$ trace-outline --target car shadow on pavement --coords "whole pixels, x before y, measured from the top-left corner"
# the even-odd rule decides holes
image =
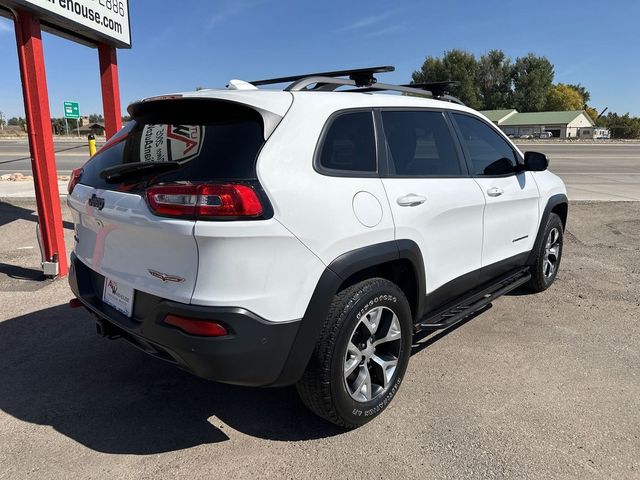
[[[83,309],[71,309],[65,304],[0,322],[0,349],[2,356],[0,371],[0,409],[17,419],[35,424],[52,426],[55,430],[94,450],[107,453],[138,454],[154,454],[229,440],[229,428],[256,437],[275,440],[296,441],[328,437],[345,432],[321,420],[304,407],[293,388],[277,389],[244,388],[205,381],[140,352],[123,341],[104,340],[95,335],[93,317]]]

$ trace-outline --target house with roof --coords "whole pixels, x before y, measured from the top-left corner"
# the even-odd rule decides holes
[[[80,127],[79,130],[80,135],[92,134],[95,136],[105,136],[105,129],[104,122],[95,122],[93,123],[89,123]]]
[[[514,109],[492,110],[480,112],[501,129],[509,136],[518,137],[526,136],[539,137],[542,132],[550,132],[553,138],[609,138],[608,130],[596,126],[592,119],[584,110],[572,111],[558,111],[521,113]]]

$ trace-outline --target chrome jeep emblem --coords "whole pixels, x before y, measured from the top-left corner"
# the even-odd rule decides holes
[[[164,282],[173,282],[180,283],[185,281],[185,279],[181,277],[167,274],[150,269],[148,269],[149,274],[156,278],[160,279]]]
[[[89,199],[87,203],[88,203],[89,206],[99,209],[97,210],[101,210],[105,207],[105,202],[104,198],[99,197],[95,194],[93,194]]]

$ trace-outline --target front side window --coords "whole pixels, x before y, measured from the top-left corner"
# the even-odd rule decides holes
[[[433,111],[382,111],[382,117],[384,130],[387,143],[387,151],[389,162],[390,174],[400,176],[460,176],[462,172],[452,137],[448,126],[442,113]]]
[[[350,172],[375,173],[377,169],[375,137],[372,112],[354,112],[342,114],[333,120],[324,138],[320,155],[320,166],[325,169],[335,171]]]
[[[472,164],[472,170],[474,175],[504,175],[514,173],[517,162],[514,150],[501,136],[485,123],[468,115],[454,113],[453,116],[462,136],[461,141],[466,150]]]

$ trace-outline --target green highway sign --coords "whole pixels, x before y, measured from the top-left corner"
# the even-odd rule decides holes
[[[65,101],[64,104],[64,118],[79,119],[80,117],[79,105],[77,102],[73,102]]]

